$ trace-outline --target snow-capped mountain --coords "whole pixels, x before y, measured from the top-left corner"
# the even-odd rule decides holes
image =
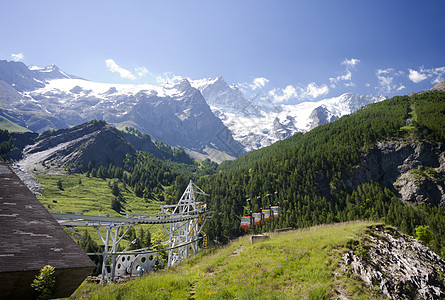
[[[212,79],[190,80],[191,85],[199,90],[206,100],[206,101],[216,115],[223,113],[228,113],[233,112],[245,116],[254,116],[261,117],[261,112],[255,103],[245,98],[239,89],[234,85],[228,85],[221,75],[216,78]]]
[[[53,65],[43,68],[32,66],[27,67],[26,65],[21,62],[9,62],[5,60],[0,60],[0,81],[4,81],[10,85],[16,90],[20,92],[27,90],[31,90],[44,87],[47,81],[47,80],[67,78],[79,78],[68,74],[67,74],[60,70],[57,66]]]
[[[233,85],[228,85],[220,75],[215,79],[207,79],[192,81],[192,85],[200,90],[215,115],[220,118],[233,134],[234,138],[242,144],[249,151],[263,147],[288,137],[297,132],[305,132],[317,126],[331,122],[343,116],[351,113],[368,104],[383,101],[385,97],[377,95],[366,95],[346,94],[336,97],[313,102],[305,102],[295,105],[281,105],[266,101],[262,104],[257,104],[245,98],[241,92]]]
[[[109,84],[93,82],[65,74],[55,66],[39,68],[33,66],[27,67],[21,63],[9,62],[7,68],[0,68],[0,74],[11,74],[10,69],[18,69],[20,76],[12,76],[8,82],[9,87],[0,85],[0,109],[0,115],[14,117],[13,121],[33,131],[40,132],[54,128],[58,129],[83,123],[93,119],[104,120],[118,127],[130,126],[150,135],[154,138],[173,146],[183,147],[192,151],[205,152],[209,149],[215,149],[236,157],[244,153],[244,147],[238,142],[234,140],[231,133],[218,117],[214,115],[199,90],[193,88],[186,79],[174,84],[169,83],[162,86],[121,84]],[[1,97],[7,89],[8,98]],[[54,118],[60,121],[59,123],[49,118]]]
[[[118,127],[130,126],[170,145],[183,147],[190,150],[215,156],[215,149],[236,157],[248,151],[266,146],[290,136],[296,132],[309,130],[319,125],[328,123],[344,115],[349,114],[365,105],[385,99],[381,96],[363,96],[348,94],[315,102],[306,102],[295,105],[280,105],[265,101],[252,102],[234,85],[228,85],[220,75],[214,79],[191,80],[185,79],[176,83],[169,83],[159,86],[144,84],[110,84],[93,82],[65,73],[54,65],[43,68],[27,66],[20,62],[12,62],[0,61],[0,115],[35,132],[42,132],[49,129],[60,129],[80,124],[94,119],[106,121]]]

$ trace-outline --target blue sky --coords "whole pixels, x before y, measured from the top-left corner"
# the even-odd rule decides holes
[[[278,1],[99,1],[71,1],[25,0],[2,3],[0,59],[21,61],[28,65],[46,66],[54,63],[66,72],[94,81],[116,83],[145,83],[158,84],[164,80],[185,77],[195,79],[223,76],[228,83],[234,83],[251,95],[260,90],[274,101],[288,103],[338,96],[343,93],[398,95],[429,89],[437,82],[445,79],[445,1],[382,0],[364,1]]]

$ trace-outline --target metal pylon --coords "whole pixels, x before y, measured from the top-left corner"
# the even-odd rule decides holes
[[[114,279],[115,275],[115,265],[116,255],[112,254],[117,252],[117,245],[121,240],[127,231],[130,229],[131,225],[127,224],[110,224],[107,226],[96,226],[94,227],[98,233],[104,245],[102,269],[102,274],[100,282],[102,285],[105,281],[110,284]],[[123,226],[128,226],[124,233],[119,239],[119,228]],[[102,235],[99,230],[99,228],[106,228],[106,232],[105,239]]]
[[[198,243],[199,235],[206,219],[204,212],[206,211],[206,205],[201,202],[196,202],[195,194],[209,196],[198,187],[190,180],[190,182],[185,191],[176,205],[170,205],[162,206],[161,210],[163,214],[171,214],[196,215],[196,218],[181,222],[170,223],[169,227],[163,225],[169,236],[168,267],[177,263],[197,254],[198,250]]]

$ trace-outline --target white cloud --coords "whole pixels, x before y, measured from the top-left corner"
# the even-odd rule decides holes
[[[11,54],[11,56],[12,60],[16,62],[20,61],[24,59],[24,54],[22,53],[17,53],[15,54]]]
[[[128,79],[134,80],[137,78],[131,72],[121,67],[112,59],[106,59],[105,61],[108,69],[109,70],[114,73],[114,72],[119,73],[120,77]]]
[[[283,102],[287,102],[292,98],[298,98],[298,93],[297,89],[293,86],[292,85],[288,85],[285,89],[274,89],[270,91],[269,90],[269,95],[273,98],[274,102],[280,103]]]
[[[349,59],[345,59],[341,64],[346,66],[345,74],[334,77],[329,78],[331,88],[335,88],[339,82],[343,81],[347,81],[343,83],[346,87],[350,87],[355,86],[355,83],[351,82],[352,78],[352,72],[360,61],[360,59],[353,58]]]
[[[172,72],[166,72],[162,75],[160,75],[156,77],[156,81],[161,85],[169,83],[176,83],[182,80],[183,78],[182,76],[173,74]]]
[[[262,77],[257,77],[259,78],[255,78],[250,86],[252,89],[253,90],[264,87],[269,81],[269,79]]]
[[[322,86],[318,86],[313,82],[312,81],[306,88],[306,92],[303,94],[309,96],[315,99],[321,96],[328,94],[329,90],[328,86],[325,84],[320,85]]]
[[[146,68],[144,67],[135,67],[133,72],[121,67],[112,59],[107,59],[105,60],[107,68],[107,69],[112,72],[119,73],[120,77],[122,78],[134,80],[146,76],[156,77],[155,75]]]
[[[428,75],[411,69],[409,69],[409,76],[408,74],[409,79],[415,83],[418,83],[422,81],[427,79],[428,77]]]
[[[385,92],[387,93],[391,92],[394,87],[393,84],[393,79],[395,79],[391,76],[389,76],[390,73],[394,71],[394,69],[390,68],[388,69],[378,69],[376,73],[379,83],[379,88],[381,92]]]
[[[391,93],[395,91],[399,91],[405,88],[406,87],[399,83],[395,83],[394,80],[397,77],[399,77],[404,74],[404,73],[400,71],[396,72],[393,68],[388,68],[386,69],[379,69],[376,71],[376,75],[378,79],[379,86],[375,88],[380,91],[378,92],[385,93]]]
[[[384,74],[388,74],[395,71],[394,70],[393,68],[389,68],[387,69],[378,69],[376,73],[378,75]]]
[[[435,68],[427,69],[422,66],[422,68],[421,66],[417,72],[417,70],[409,69],[409,76],[408,74],[409,79],[415,83],[418,83],[429,78],[431,79],[431,84],[436,84],[444,80],[445,80],[445,67],[439,67]]]
[[[269,92],[269,96],[271,96],[274,102],[278,103],[287,102],[292,99],[301,100],[307,100],[309,97],[311,101],[312,100],[321,96],[323,96],[329,93],[329,87],[325,84],[317,86],[315,82],[311,82],[306,87],[302,87],[289,85],[282,89],[274,89]]]
[[[150,75],[153,76],[153,74],[144,67],[136,67],[135,70],[136,74],[138,77],[142,77],[146,75]]]
[[[360,59],[350,58],[352,59],[345,59],[342,63],[342,65],[346,65],[348,67],[355,67],[360,61]]]
[[[334,78],[329,78],[330,82],[334,85],[335,88],[335,83],[339,82],[340,81],[350,81],[352,78],[352,72],[348,70],[347,69],[346,74],[338,76]]]
[[[436,84],[440,82],[445,80],[445,67],[437,67],[439,68],[432,69],[432,74],[434,79],[433,79],[432,83]]]

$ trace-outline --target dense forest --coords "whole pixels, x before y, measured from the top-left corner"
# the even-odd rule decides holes
[[[139,151],[134,155],[127,154],[123,163],[123,167],[118,167],[112,164],[107,167],[101,165],[97,168],[90,162],[87,166],[85,172],[87,176],[115,179],[112,189],[115,197],[112,201],[112,207],[117,213],[124,209],[124,204],[125,200],[120,196],[117,181],[121,181],[125,185],[131,187],[137,197],[148,199],[155,199],[160,201],[164,201],[168,204],[172,204],[177,202],[188,184],[188,179],[196,179],[205,174],[212,174],[216,171],[217,164],[208,159],[201,162],[191,160],[191,163],[185,163],[173,162],[169,160],[163,161],[148,153],[143,151]],[[163,147],[170,147],[165,145]]]
[[[367,219],[380,220],[398,227],[406,233],[414,235],[416,226],[427,225],[434,233],[429,245],[439,254],[445,246],[445,211],[436,206],[406,204],[398,199],[394,188],[385,186],[378,182],[363,182],[355,189],[346,188],[343,181],[351,176],[354,169],[359,166],[361,157],[374,147],[377,141],[394,140],[425,140],[443,144],[445,140],[445,92],[433,92],[407,96],[395,97],[386,101],[366,106],[355,113],[328,124],[320,126],[304,134],[300,133],[262,149],[250,152],[234,161],[228,161],[221,164],[215,175],[201,177],[197,183],[202,189],[211,195],[207,200],[210,208],[214,210],[213,218],[207,223],[205,230],[213,241],[224,242],[246,232],[239,227],[240,216],[248,213],[246,198],[253,199],[253,212],[279,202],[283,215],[279,220],[255,230],[259,232],[281,227],[305,227],[318,224],[359,219]],[[264,195],[278,193],[278,197],[270,199]]]

